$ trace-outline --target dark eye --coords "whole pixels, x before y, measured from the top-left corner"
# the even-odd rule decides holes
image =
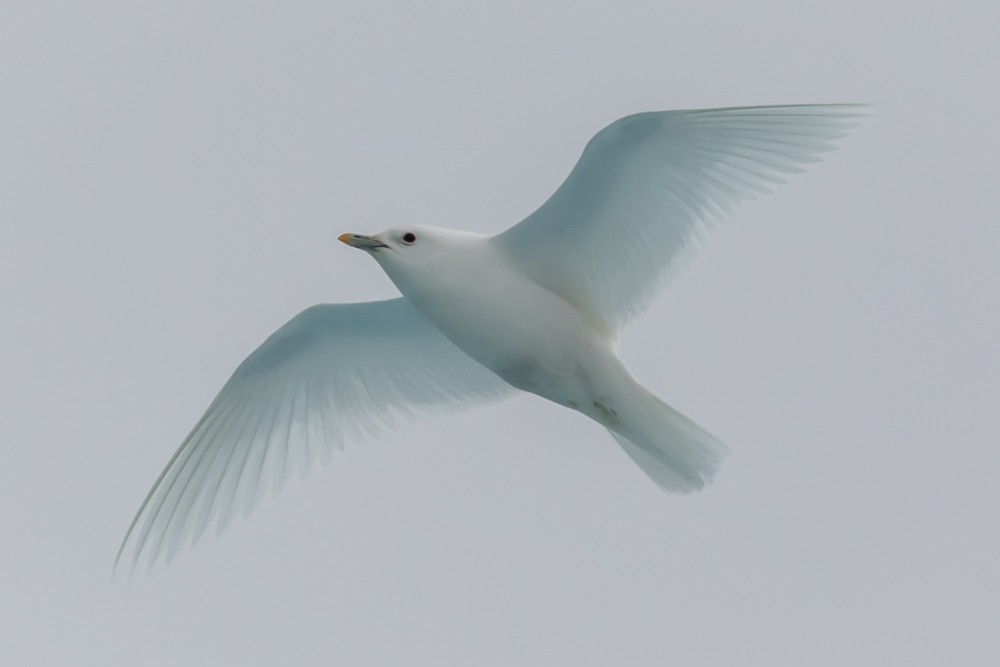
[[[406,232],[402,237],[402,241],[407,244],[413,244],[416,240],[416,236],[410,232]]]

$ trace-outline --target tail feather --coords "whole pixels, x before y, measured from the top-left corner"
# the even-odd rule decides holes
[[[662,401],[646,390],[641,390],[643,401],[608,430],[627,453],[651,479],[666,491],[684,493],[699,490],[712,481],[729,452],[726,445],[679,412]]]

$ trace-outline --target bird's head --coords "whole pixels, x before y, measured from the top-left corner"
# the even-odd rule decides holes
[[[463,263],[462,259],[470,248],[470,244],[485,237],[465,232],[420,225],[393,228],[371,236],[349,233],[341,234],[337,239],[352,247],[366,251],[378,262],[389,277],[406,294],[406,284],[422,283],[432,274],[441,274],[445,267]]]

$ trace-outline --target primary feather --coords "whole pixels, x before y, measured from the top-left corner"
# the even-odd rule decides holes
[[[116,558],[116,565],[150,567],[160,560],[170,561],[180,548],[199,539],[213,525],[220,532],[237,516],[249,513],[267,492],[277,493],[293,473],[303,474],[316,460],[324,460],[343,446],[425,412],[459,409],[500,397],[514,390],[454,346],[404,298],[378,302],[315,306],[300,313],[266,340],[237,369],[166,466],[134,518]]]
[[[535,281],[562,296],[603,326],[610,335],[618,332],[630,319],[644,311],[663,284],[682,267],[693,246],[736,204],[766,192],[788,174],[800,171],[856,126],[866,107],[859,105],[794,105],[637,113],[614,122],[593,136],[568,178],[540,208],[518,224],[497,236],[496,241],[516,264]]]

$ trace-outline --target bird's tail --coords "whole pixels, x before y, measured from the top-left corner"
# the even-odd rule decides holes
[[[666,491],[685,493],[699,490],[712,481],[729,451],[723,443],[637,383],[633,387],[632,398],[621,406],[627,406],[613,423],[604,422],[612,435],[627,453],[653,481]]]

